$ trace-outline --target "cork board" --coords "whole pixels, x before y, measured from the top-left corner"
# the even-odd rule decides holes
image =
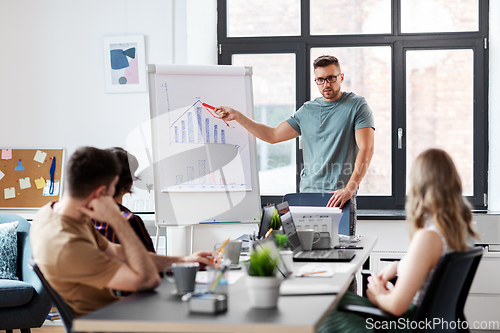
[[[0,208],[39,208],[51,201],[58,201],[62,188],[62,166],[64,162],[63,157],[64,149],[8,149],[4,148],[0,150]],[[55,163],[53,169],[53,180],[51,177],[51,169],[55,157]],[[50,186],[52,179],[54,186]]]

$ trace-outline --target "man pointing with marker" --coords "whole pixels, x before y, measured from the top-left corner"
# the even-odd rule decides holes
[[[272,144],[286,141],[302,135],[304,167],[301,173],[300,192],[333,193],[327,206],[332,207],[341,207],[350,199],[351,210],[350,227],[350,234],[355,235],[356,217],[356,194],[359,185],[365,175],[374,152],[374,116],[364,97],[355,94],[351,92],[342,92],[341,88],[344,78],[338,59],[333,56],[326,55],[318,57],[313,64],[315,81],[322,96],[306,103],[292,116],[275,127],[256,122],[230,107],[222,106],[216,112],[225,121],[235,120],[258,138]]]

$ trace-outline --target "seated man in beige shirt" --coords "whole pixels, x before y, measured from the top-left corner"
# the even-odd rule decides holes
[[[119,162],[111,152],[90,147],[84,147],[77,150],[71,157],[66,166],[66,175],[65,190],[60,201],[47,204],[39,210],[32,224],[30,236],[35,261],[53,288],[58,291],[76,317],[93,311],[118,299],[111,290],[134,291],[153,289],[160,284],[159,272],[174,262],[198,262],[203,265],[212,265],[210,259],[212,252],[199,252],[183,257],[161,256],[147,251],[127,221],[121,214],[113,198],[119,172]],[[122,244],[115,244],[110,242],[95,230],[91,219],[107,222],[115,231]]]

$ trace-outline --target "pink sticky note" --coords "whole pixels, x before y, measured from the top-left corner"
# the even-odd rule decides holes
[[[1,159],[5,160],[9,160],[12,159],[12,149],[2,149],[2,155]]]

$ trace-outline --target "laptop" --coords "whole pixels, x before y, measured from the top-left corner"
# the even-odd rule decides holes
[[[258,240],[263,239],[270,228],[273,214],[275,210],[275,206],[274,205],[270,206],[267,206],[262,209],[262,215],[258,233],[255,237],[256,239],[251,235],[245,234],[236,239],[242,240],[242,247],[241,252],[245,253],[250,252],[249,245],[251,240]]]
[[[295,225],[289,207],[288,202],[283,202],[275,206],[278,211],[284,231],[287,236],[293,251],[293,262],[350,262],[355,256],[355,252],[352,250],[336,249],[315,249],[307,251],[302,249]]]
[[[266,234],[269,230],[271,227],[271,223],[272,219],[275,209],[276,209],[274,205],[269,205],[271,206],[267,206],[262,209],[262,215],[260,224],[257,238],[260,239],[264,238]]]

